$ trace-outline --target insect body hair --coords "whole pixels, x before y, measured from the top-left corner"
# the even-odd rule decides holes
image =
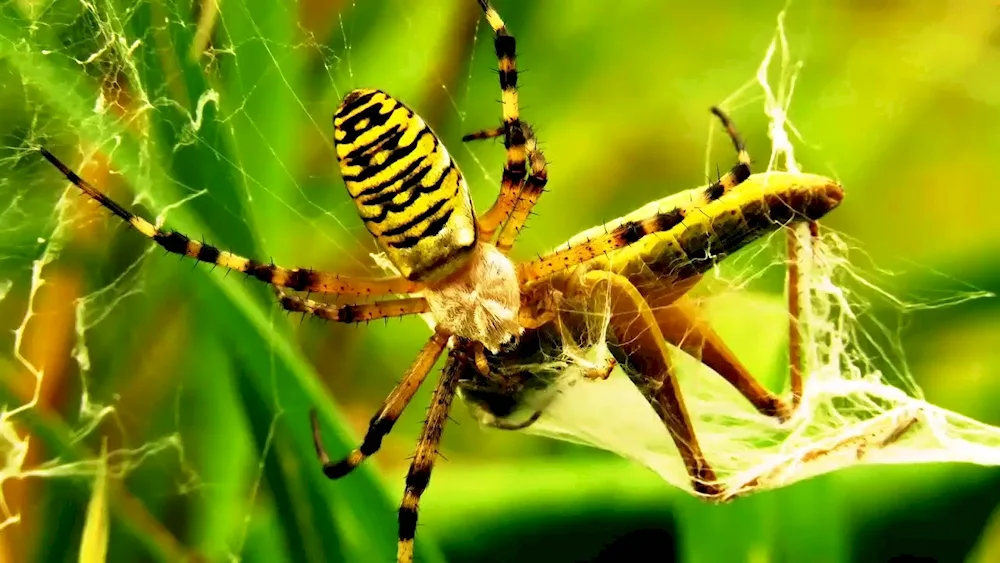
[[[520,288],[513,263],[492,244],[479,243],[465,266],[440,282],[429,284],[423,295],[429,304],[434,320],[440,328],[465,338],[482,343],[489,350],[497,353],[502,345],[521,335],[523,330],[518,321],[518,314],[520,307]]]

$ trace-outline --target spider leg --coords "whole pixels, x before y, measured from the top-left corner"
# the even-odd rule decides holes
[[[474,365],[481,375],[485,376],[489,374],[490,370],[487,358],[486,358],[484,345],[480,342],[472,342],[473,358],[473,363]]]
[[[406,477],[406,486],[399,510],[398,519],[398,548],[397,555],[398,563],[413,563],[413,545],[418,517],[417,513],[420,497],[428,485],[444,427],[452,401],[455,395],[461,373],[460,362],[454,358],[449,358],[433,394],[431,404],[415,452],[414,457]]]
[[[541,196],[547,183],[547,173],[545,157],[542,152],[538,149],[536,137],[532,134],[528,139],[527,146],[528,161],[530,166],[526,180],[517,200],[498,236],[496,246],[503,254],[509,252],[531,213],[533,208]]]
[[[133,228],[169,252],[243,273],[275,286],[301,291],[347,295],[413,294],[422,288],[421,284],[400,277],[379,279],[373,278],[355,278],[340,276],[336,274],[300,268],[286,268],[245,258],[198,241],[174,231],[164,231],[145,219],[130,212],[79,176],[47,150],[42,147],[39,152],[73,184],[94,200],[127,223]]]
[[[519,116],[519,107],[517,90],[516,41],[508,32],[503,21],[487,0],[478,0],[488,23],[494,31],[494,46],[498,62],[498,69],[501,91],[502,113],[502,127],[507,156],[503,171],[500,194],[492,207],[479,218],[480,232],[487,240],[491,239],[497,228],[507,219],[517,200],[527,171],[526,164],[527,155],[525,150],[526,138]],[[482,138],[482,135],[474,134],[462,139]]]
[[[324,474],[332,480],[345,476],[380,448],[383,438],[387,435],[426,377],[446,346],[449,336],[441,332],[435,332],[402,378],[370,421],[369,426],[361,445],[344,458],[335,462],[331,461],[322,444],[319,425],[315,412],[311,413],[314,443]]]
[[[525,128],[529,130],[526,146],[528,161],[531,167],[523,187],[498,237],[497,248],[505,253],[509,251],[542,193],[547,182],[547,173],[544,155],[537,148],[537,140],[526,125]],[[750,177],[750,158],[743,141],[731,119],[720,108],[714,107],[710,110],[722,123],[737,153],[737,163],[724,175],[705,189],[704,194],[706,202],[711,202],[721,197]],[[620,237],[610,237],[607,242],[614,248],[607,248],[594,254],[596,256],[608,251],[633,242],[628,240],[628,233],[622,232]],[[656,227],[655,220],[653,225],[644,225],[648,227]]]
[[[335,306],[288,294],[279,287],[275,287],[276,293],[282,307],[287,311],[304,313],[332,321],[344,323],[353,323],[364,322],[382,318],[400,317],[430,312],[429,305],[423,297],[383,300],[365,304]]]
[[[462,138],[462,142],[468,142],[478,140],[490,139],[499,137],[505,135],[505,128],[501,126],[499,127],[489,128],[464,135]]]
[[[502,176],[500,193],[495,202],[479,219],[480,233],[485,240],[492,240],[495,233],[505,223],[509,223],[501,234],[501,242],[509,248],[544,188],[547,181],[544,156],[538,148],[533,133],[530,128],[520,120],[517,86],[516,51],[516,40],[509,34],[501,17],[487,0],[478,0],[487,20],[494,32],[494,45],[497,58],[502,100],[502,127],[491,128],[464,136],[462,141],[468,141],[503,136],[507,155]],[[498,243],[498,249],[505,250]],[[528,167],[529,161],[531,165],[530,173]]]
[[[622,276],[603,270],[593,270],[584,276],[577,289],[585,295],[604,294],[611,308],[610,331],[620,350],[623,367],[664,423],[680,454],[696,492],[710,496],[720,495],[722,491],[714,471],[702,453],[676,379],[664,337],[649,306],[634,285]]]
[[[738,391],[762,414],[776,417],[783,421],[790,417],[794,408],[759,383],[748,371],[709,324],[702,319],[697,306],[689,297],[682,296],[666,306],[661,306],[654,300],[643,294],[651,308],[653,317],[667,342],[676,346],[689,355],[697,359],[720,375]]]

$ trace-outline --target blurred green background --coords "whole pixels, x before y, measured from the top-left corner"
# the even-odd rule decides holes
[[[376,2],[229,0],[220,3],[21,1],[0,4],[0,180],[0,393],[9,410],[31,398],[35,378],[25,364],[44,370],[37,407],[1,422],[32,438],[23,464],[5,433],[4,512],[21,519],[0,531],[0,559],[7,561],[76,561],[94,469],[102,439],[123,452],[112,458],[110,561],[389,561],[395,554],[395,508],[431,388],[427,384],[372,462],[342,481],[329,483],[317,470],[308,430],[307,409],[319,406],[329,451],[347,452],[428,334],[418,318],[354,328],[284,317],[266,287],[167,256],[76,195],[34,149],[41,143],[70,163],[102,189],[151,218],[169,208],[166,225],[249,256],[353,274],[373,273],[373,248],[337,175],[329,119],[340,97],[354,87],[380,87],[404,100],[432,124],[463,168],[481,210],[495,197],[504,153],[498,142],[461,147],[461,134],[498,123],[500,107],[491,37],[474,0]],[[419,561],[592,561],[629,560],[726,561],[887,561],[908,555],[939,561],[1000,561],[1000,471],[956,464],[850,469],[716,508],[671,488],[650,472],[608,453],[521,434],[481,429],[458,403],[421,510],[417,541]],[[1000,13],[989,2],[795,2],[785,20],[793,55],[804,62],[790,113],[804,140],[796,146],[804,170],[839,178],[849,195],[826,223],[866,253],[865,260],[896,273],[882,278],[897,295],[933,298],[973,287],[1000,290],[995,163],[1000,147]],[[704,183],[707,169],[728,168],[733,158],[717,130],[707,164],[709,108],[751,80],[774,33],[781,2],[507,2],[495,3],[518,42],[522,116],[534,125],[550,163],[550,185],[514,254],[523,259],[651,200]],[[930,402],[991,424],[1000,424],[1000,327],[995,299],[905,315],[890,307],[870,313],[899,332],[910,370]],[[770,147],[758,89],[749,89],[728,106],[760,168]],[[44,256],[43,285],[32,293],[32,264]],[[759,291],[780,292],[781,272],[762,281]]]

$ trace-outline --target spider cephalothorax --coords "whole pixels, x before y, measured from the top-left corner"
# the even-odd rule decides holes
[[[509,343],[522,334],[523,328],[517,320],[520,306],[520,291],[514,264],[491,244],[478,244],[473,250],[471,258],[464,267],[439,282],[429,284],[423,295],[427,301],[437,327],[443,330],[481,344],[492,352],[498,352],[502,345]]]
[[[366,226],[402,277],[425,284],[423,295],[437,327],[441,330],[479,343],[494,352],[521,333],[517,318],[521,299],[513,263],[491,243],[480,240],[476,215],[466,181],[445,147],[425,122],[404,104],[380,90],[364,89],[350,92],[341,103],[334,117],[336,151],[346,186]]]
[[[514,430],[532,424],[544,413],[557,373],[538,369],[538,358],[564,352],[570,347],[605,340],[614,359],[584,370],[596,386],[620,363],[663,423],[675,443],[696,490],[710,497],[724,493],[699,445],[674,376],[668,344],[695,356],[734,386],[761,414],[785,420],[792,412],[803,389],[800,369],[791,353],[791,399],[781,398],[760,385],[699,315],[696,305],[684,296],[708,268],[750,242],[793,221],[817,221],[840,203],[844,193],[838,184],[820,176],[780,173],[750,175],[750,159],[733,125],[721,111],[713,109],[735,145],[738,163],[715,183],[654,202],[619,219],[581,233],[554,252],[517,265],[506,256],[547,183],[546,163],[530,128],[519,117],[514,39],[487,0],[478,0],[494,33],[503,107],[501,126],[466,135],[463,140],[503,137],[506,154],[499,195],[493,205],[477,218],[466,182],[443,144],[419,116],[387,93],[372,89],[354,90],[345,97],[334,115],[334,140],[344,182],[361,218],[400,275],[387,278],[354,278],[302,268],[286,268],[249,259],[162,229],[115,203],[43,148],[41,153],[76,186],[167,251],[245,273],[276,287],[282,307],[343,323],[429,312],[434,322],[433,334],[373,418],[361,446],[339,461],[331,461],[321,445],[319,423],[313,415],[314,438],[324,473],[334,479],[347,474],[379,449],[382,441],[446,348],[451,346],[406,481],[406,489],[399,511],[399,562],[412,562],[419,497],[428,484],[440,437],[453,397],[461,391],[486,424]],[[331,306],[284,290],[342,296],[403,296],[357,305]],[[792,352],[796,352],[797,290],[790,286]],[[587,318],[595,315],[607,320],[596,340]]]

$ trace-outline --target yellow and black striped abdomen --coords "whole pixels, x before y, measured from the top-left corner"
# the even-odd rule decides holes
[[[343,100],[334,117],[336,151],[345,184],[367,228],[403,276],[410,280],[423,281],[441,279],[461,266],[477,240],[476,217],[466,182],[444,146],[426,123],[406,106],[386,93],[372,89],[351,91]]]

